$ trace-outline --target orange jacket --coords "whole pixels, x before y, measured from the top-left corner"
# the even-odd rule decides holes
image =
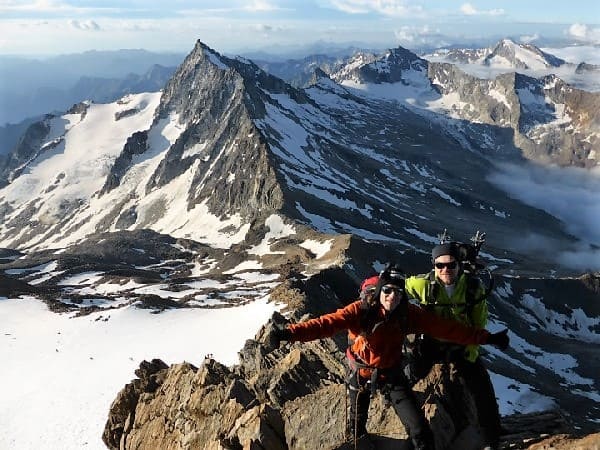
[[[433,337],[450,341],[463,345],[476,344],[486,344],[490,332],[483,329],[478,329],[466,326],[456,321],[442,318],[415,305],[408,303],[408,319],[404,322],[406,326],[394,317],[394,313],[400,313],[401,305],[392,313],[386,315],[384,309],[380,306],[377,312],[377,323],[372,332],[364,333],[361,329],[360,316],[366,312],[360,309],[361,302],[357,301],[332,313],[323,315],[317,318],[287,326],[291,333],[291,340],[304,342],[326,337],[330,337],[340,331],[348,330],[351,336],[356,337],[351,347],[352,352],[366,364],[372,367],[383,369],[397,366],[402,360],[402,346],[406,334],[427,334]]]

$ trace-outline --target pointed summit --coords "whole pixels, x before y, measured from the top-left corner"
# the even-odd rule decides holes
[[[528,69],[539,70],[551,67],[557,67],[565,64],[565,61],[552,55],[545,53],[536,46],[529,44],[518,44],[510,39],[501,39],[484,59],[484,64],[489,66],[512,67],[522,69]]]
[[[368,53],[358,53],[353,57],[349,61],[346,65],[331,76],[335,81],[340,82],[351,80],[361,83],[395,83],[403,80],[403,73],[410,71],[427,72],[427,61],[422,59],[412,52],[402,47],[398,47],[390,50],[379,56]]]

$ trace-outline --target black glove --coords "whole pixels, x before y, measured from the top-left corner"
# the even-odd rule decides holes
[[[505,350],[509,344],[508,329],[505,329],[499,332],[490,334],[487,340],[486,344],[491,344],[502,350]]]
[[[286,325],[274,324],[270,337],[271,343],[275,348],[279,347],[281,342],[288,341],[292,340],[292,332],[288,329]]]
[[[280,341],[290,341],[292,337],[292,333],[286,325],[276,325],[274,332]]]

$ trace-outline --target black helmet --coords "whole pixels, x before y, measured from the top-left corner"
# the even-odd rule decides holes
[[[389,263],[385,268],[380,274],[380,286],[387,284],[393,284],[403,288],[405,282],[406,276],[402,268],[397,264],[393,263]]]

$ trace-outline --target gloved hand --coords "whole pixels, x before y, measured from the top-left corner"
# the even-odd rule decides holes
[[[491,344],[502,350],[505,350],[509,344],[508,329],[505,329],[499,332],[490,334],[487,340],[486,344]]]
[[[280,341],[289,341],[291,340],[292,334],[287,325],[279,325],[279,324],[275,326],[274,332],[278,337]]]
[[[276,348],[280,345],[281,342],[290,341],[292,337],[292,333],[287,327],[286,325],[278,324],[274,324],[270,337],[272,345]]]

